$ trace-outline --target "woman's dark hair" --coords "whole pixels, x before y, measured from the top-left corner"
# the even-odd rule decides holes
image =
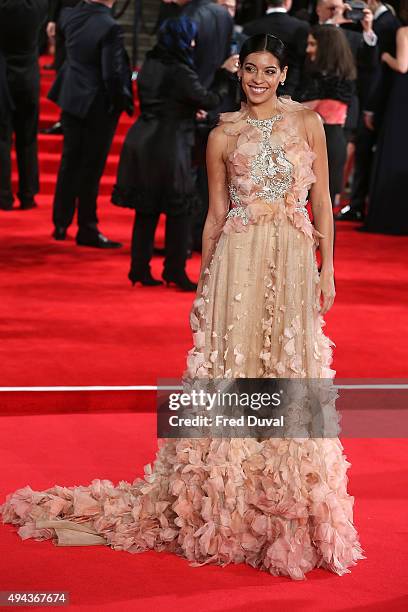
[[[316,25],[311,29],[310,34],[317,42],[317,49],[316,58],[313,62],[307,60],[307,67],[309,71],[331,75],[335,75],[340,78],[350,80],[355,80],[357,75],[355,61],[347,39],[341,28],[331,25]]]
[[[275,36],[266,34],[259,34],[249,37],[243,44],[239,56],[241,67],[244,64],[246,57],[252,53],[261,52],[269,52],[277,59],[281,70],[287,65],[287,57],[286,48],[283,42]]]
[[[400,0],[398,13],[401,20],[404,25],[408,25],[408,0]]]

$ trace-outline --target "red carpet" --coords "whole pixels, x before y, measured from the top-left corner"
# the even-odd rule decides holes
[[[51,240],[51,205],[62,137],[40,136],[41,191],[38,210],[1,213],[0,280],[1,386],[155,385],[158,378],[178,377],[184,369],[186,352],[191,346],[188,315],[193,295],[166,288],[132,288],[127,280],[132,213],[109,205],[109,197],[121,144],[130,121],[123,119],[106,169],[99,208],[103,232],[124,242],[124,248],[114,253],[76,247],[73,227],[68,242],[58,243]],[[185,560],[166,554],[131,555],[102,548],[56,548],[50,543],[22,542],[10,527],[0,528],[0,589],[70,590],[72,606],[79,610],[193,610],[223,611],[309,610],[398,611],[407,609],[407,439],[343,440],[351,465],[349,490],[356,497],[355,520],[367,557],[344,578],[316,569],[305,582],[295,583],[285,578],[275,578],[243,566],[190,568]],[[144,413],[154,408],[154,394],[146,392],[108,393],[1,393],[0,450],[2,470],[0,497],[28,483],[37,490],[57,484],[84,484],[96,477],[132,481],[154,457],[156,445],[154,415]],[[337,345],[334,365],[339,377],[407,378],[408,315],[406,262],[408,253],[407,239],[357,233],[352,224],[338,224],[336,251],[337,300],[327,317],[326,332]],[[57,117],[57,108],[42,100],[42,123],[50,123]],[[199,261],[197,255],[188,264],[191,277],[198,275]],[[162,258],[153,259],[153,273],[160,277]],[[43,80],[43,92],[49,85],[49,76]]]
[[[344,441],[347,458],[352,463],[350,491],[356,498],[355,521],[367,559],[360,561],[350,574],[340,577],[322,570],[313,570],[304,582],[295,582],[283,577],[274,577],[246,566],[210,567],[191,568],[186,560],[166,553],[146,553],[135,555],[103,547],[57,548],[50,542],[21,541],[9,525],[0,528],[0,589],[70,590],[72,606],[79,610],[145,611],[174,610],[181,612],[200,610],[223,612],[304,611],[400,612],[407,609],[407,498],[408,482],[406,470],[408,440],[348,440]],[[28,483],[35,489],[44,489],[56,483],[68,485],[87,484],[95,477],[109,479],[116,483],[122,480],[132,481],[155,456],[155,416],[142,414],[94,415],[54,415],[17,418],[2,417],[1,454],[2,474],[0,496]]]

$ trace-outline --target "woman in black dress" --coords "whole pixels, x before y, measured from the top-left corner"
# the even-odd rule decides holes
[[[138,79],[138,89],[141,108],[141,116],[128,132],[121,154],[117,178],[112,197],[113,204],[136,209],[132,241],[132,257],[129,278],[133,284],[140,282],[145,285],[161,285],[161,281],[154,279],[150,271],[150,261],[152,256],[155,230],[161,213],[166,213],[166,236],[163,278],[167,283],[174,283],[183,290],[195,290],[197,285],[188,279],[185,270],[187,255],[191,212],[194,208],[197,199],[192,170],[192,150],[194,143],[195,116],[198,110],[209,110],[219,106],[229,87],[228,74],[238,69],[236,56],[229,58],[217,73],[211,91],[206,90],[200,83],[194,68],[193,52],[197,28],[194,22],[186,17],[166,20],[160,29],[158,43],[148,54]]]
[[[372,174],[372,179],[370,188],[368,212],[365,223],[359,230],[369,232],[396,235],[408,235],[408,158],[406,150],[408,137],[408,25],[398,30],[396,35],[397,49],[395,58],[388,53],[383,53],[382,60],[392,69],[391,89],[387,100],[384,118],[380,127]],[[401,0],[399,15],[403,23],[408,24],[408,0]]]
[[[356,70],[353,56],[346,38],[340,28],[332,25],[318,25],[313,27],[308,37],[307,48],[307,57],[305,68],[304,77],[298,90],[295,94],[295,98],[320,114],[323,121],[326,136],[329,168],[329,186],[332,203],[335,206],[336,196],[342,192],[344,168],[347,156],[347,142],[344,128],[350,103],[355,89]]]

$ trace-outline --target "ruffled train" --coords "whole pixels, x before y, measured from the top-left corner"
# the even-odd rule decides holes
[[[159,451],[153,470],[147,465],[145,477],[131,483],[121,482],[115,487],[109,480],[95,480],[87,487],[55,487],[39,493],[26,487],[9,496],[1,509],[4,521],[19,526],[18,533],[22,538],[53,539],[58,546],[107,544],[116,550],[125,550],[135,553],[153,549],[157,551],[167,550],[183,556],[196,565],[207,564],[245,563],[276,575],[287,575],[294,579],[303,579],[306,573],[316,567],[322,567],[342,576],[359,560],[364,558],[353,523],[353,498],[346,493],[348,463],[342,453],[342,445],[338,439],[270,439],[260,442],[254,439],[232,440],[219,439],[185,440],[167,441]]]

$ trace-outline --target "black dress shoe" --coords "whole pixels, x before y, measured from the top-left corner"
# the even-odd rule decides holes
[[[47,128],[43,128],[39,130],[41,134],[54,135],[59,135],[63,134],[63,132],[62,123],[59,121]]]
[[[79,231],[76,237],[76,241],[78,245],[83,246],[105,249],[114,249],[122,247],[122,243],[113,241],[108,238],[99,232],[91,233],[83,233]]]
[[[163,272],[163,278],[165,281],[167,286],[170,286],[170,284],[174,284],[177,287],[183,291],[195,291],[197,288],[197,284],[193,282],[189,279],[184,271],[181,273],[174,274],[167,272]]]
[[[24,200],[20,202],[19,210],[28,210],[33,209],[38,207],[38,206],[34,199],[30,199],[32,200]]]
[[[163,285],[163,282],[152,277],[150,270],[142,274],[138,274],[132,271],[128,273],[128,277],[134,287],[137,282],[139,282],[144,286],[158,286]]]
[[[62,241],[66,239],[66,237],[67,229],[63,227],[59,226],[56,226],[52,235],[54,239],[58,241]]]
[[[335,221],[364,221],[364,215],[362,211],[353,208],[349,205],[345,205],[335,217]]]

